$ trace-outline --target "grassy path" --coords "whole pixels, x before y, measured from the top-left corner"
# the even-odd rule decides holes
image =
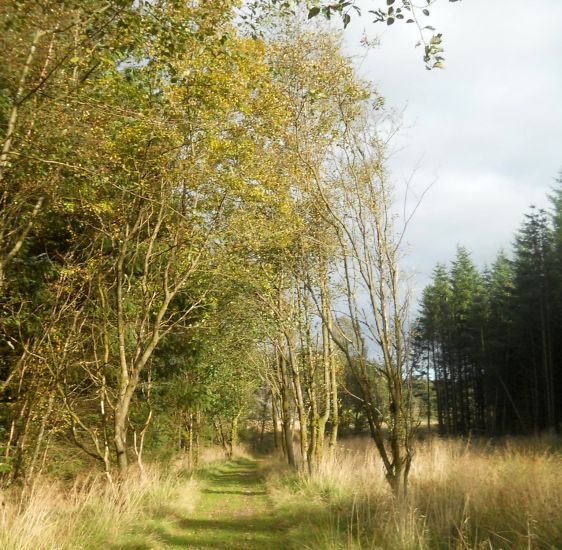
[[[188,516],[163,517],[148,525],[141,542],[141,533],[136,533],[126,544],[118,544],[115,548],[131,550],[181,549],[202,550],[216,549],[233,550],[290,550],[292,546],[289,539],[289,522],[278,517],[274,514],[266,493],[264,478],[257,461],[240,459],[203,472],[202,478],[204,486],[196,511]]]

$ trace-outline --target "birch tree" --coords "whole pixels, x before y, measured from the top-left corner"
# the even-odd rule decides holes
[[[346,121],[346,133],[340,150],[335,153],[330,172],[313,171],[319,197],[325,209],[324,217],[333,227],[339,243],[340,278],[343,286],[345,309],[332,331],[333,337],[359,384],[363,406],[367,417],[371,436],[381,457],[388,482],[396,495],[405,493],[413,455],[413,438],[416,425],[409,386],[410,377],[407,292],[400,265],[403,234],[397,226],[393,206],[393,190],[387,169],[388,142],[383,132],[383,126],[364,115]],[[376,95],[373,100],[377,104]]]

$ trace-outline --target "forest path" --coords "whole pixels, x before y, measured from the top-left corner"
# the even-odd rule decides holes
[[[231,550],[289,550],[292,546],[289,539],[290,522],[275,515],[267,495],[264,474],[258,460],[238,459],[204,471],[199,475],[204,485],[201,496],[195,511],[191,514],[168,518],[152,526],[150,536],[141,543],[130,541],[117,547],[123,550],[160,550],[177,549],[202,550],[218,549]]]

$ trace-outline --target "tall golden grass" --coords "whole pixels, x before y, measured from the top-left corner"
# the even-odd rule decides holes
[[[302,476],[274,479],[271,484],[275,503],[283,509],[295,508],[298,515],[307,515],[314,535],[303,547],[329,549],[333,548],[398,550],[429,549],[562,549],[562,455],[552,440],[511,440],[495,445],[434,439],[419,444],[411,471],[408,497],[397,501],[390,493],[374,448],[367,440],[345,442],[334,455],[325,457],[317,472],[310,477]]]
[[[73,482],[63,481],[52,477],[42,476],[23,492],[17,486],[0,494],[0,550],[51,550],[106,549],[119,547],[119,539],[124,540],[144,522],[167,515],[188,514],[194,510],[199,496],[199,487],[193,478],[194,466],[188,462],[186,455],[178,455],[160,466],[156,463],[146,464],[141,471],[136,465],[132,466],[123,480],[112,484],[100,472],[79,474]],[[205,468],[213,464],[225,461],[225,452],[215,445],[201,449],[198,467]],[[250,457],[248,450],[242,444],[235,453],[239,457]]]
[[[69,550],[111,548],[113,543],[144,519],[157,514],[173,503],[175,509],[190,510],[195,504],[198,492],[195,482],[181,474],[182,465],[178,463],[176,468],[165,473],[154,466],[145,467],[143,473],[133,468],[123,481],[112,486],[101,475],[83,475],[71,484],[45,478],[38,480],[23,497],[8,493],[0,517],[0,547],[4,550]]]

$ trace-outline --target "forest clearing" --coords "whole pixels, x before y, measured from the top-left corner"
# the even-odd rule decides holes
[[[426,80],[413,80],[412,94],[431,97],[421,88],[446,83],[443,24],[443,9],[474,16],[482,7],[449,6],[454,0],[194,0],[4,0],[0,12],[0,550],[292,549],[450,550],[562,549],[562,171],[527,214],[507,209],[507,197],[531,192],[518,180],[523,148],[543,154],[554,141],[545,137],[541,147],[500,138],[502,151],[515,150],[501,176],[477,178],[471,170],[490,161],[465,147],[471,121],[459,114],[459,124],[440,111],[440,130],[467,164],[447,180],[452,190],[457,181],[502,182],[504,195],[495,215],[511,232],[496,249],[489,233],[481,237],[474,254],[459,243],[459,213],[421,227],[414,221],[427,205],[433,183],[416,184],[416,169],[399,156],[405,119],[378,81],[361,73],[359,57],[380,48],[378,35],[358,35],[356,24],[364,20],[413,47]],[[436,260],[416,287],[410,255]],[[483,194],[468,226],[477,233],[485,223]],[[412,228],[426,242],[411,248]],[[455,193],[449,192],[444,205],[454,213]],[[477,142],[493,132],[480,123]],[[425,252],[439,242],[443,256]],[[485,146],[495,160],[498,147]]]

